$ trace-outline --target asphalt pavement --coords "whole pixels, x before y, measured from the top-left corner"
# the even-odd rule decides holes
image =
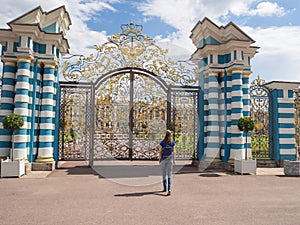
[[[33,172],[29,175],[21,178],[0,178],[0,225],[7,225],[48,225],[61,224],[65,225],[94,224],[139,224],[143,225],[172,224],[209,224],[235,224],[239,225],[248,224],[262,224],[266,225],[287,224],[300,224],[300,177],[287,177],[283,175],[282,168],[258,169],[257,175],[239,175],[222,171],[199,171],[190,165],[178,167],[173,176],[173,187],[171,196],[167,196],[162,190],[162,185],[160,181],[159,165],[155,162],[139,163],[135,162],[122,164],[115,167],[111,165],[97,165],[92,169],[82,162],[66,162],[58,169],[52,172]]]

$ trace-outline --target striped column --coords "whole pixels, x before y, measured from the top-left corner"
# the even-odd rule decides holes
[[[208,87],[207,97],[207,103],[208,101],[207,110],[208,113],[207,118],[207,127],[206,138],[207,142],[206,151],[206,158],[209,159],[219,159],[220,152],[219,119],[219,107],[218,103],[219,99],[219,94],[218,87],[219,89],[218,76],[218,72],[213,71],[209,71],[208,78],[208,82],[207,89]]]
[[[30,100],[29,98],[30,86],[29,79],[31,75],[31,65],[32,57],[25,55],[23,56],[18,56],[18,62],[17,79],[15,87],[16,92],[15,97],[15,104],[14,113],[18,114],[22,116],[24,120],[24,126],[19,130],[15,130],[14,151],[14,159],[27,159],[28,151],[28,147],[30,139],[29,132],[30,132],[29,105]]]
[[[54,98],[55,104],[54,108],[55,114],[56,115],[54,120],[53,121],[54,125],[55,123],[54,134],[54,159],[57,163],[58,161],[58,152],[59,132],[59,120],[60,104],[60,100],[59,81],[59,77],[58,68],[56,68],[54,75],[55,75],[54,90]]]
[[[273,145],[275,149],[274,156],[275,159],[284,160],[295,160],[296,158],[295,142],[294,113],[294,105],[293,90],[272,90],[273,95],[277,97],[277,103],[273,107],[274,113],[276,117],[273,118],[277,124],[273,135],[277,138],[278,143]],[[276,92],[276,95],[273,94]]]
[[[38,96],[37,93],[39,90],[38,77],[40,77],[40,64],[37,59],[32,63],[32,68],[33,68],[31,73],[32,75],[30,78],[30,90],[29,94],[30,98],[29,106],[30,112],[30,136],[29,149],[29,153],[28,158],[29,162],[33,162],[34,161],[36,157],[37,147],[37,140],[35,136],[36,133],[38,128],[38,121],[39,123],[38,116],[39,105],[36,103],[40,103],[37,99]]]
[[[251,72],[249,71],[244,71],[242,77],[242,82],[243,100],[243,116],[250,116],[250,99],[249,88],[250,90],[249,77]],[[251,142],[251,134],[249,131],[248,135],[247,140],[248,143],[246,147],[246,142],[245,142],[244,146],[245,150],[247,146],[247,155],[248,157],[252,157]],[[246,137],[246,135],[247,134],[243,133],[243,136]]]
[[[226,162],[229,160],[231,152],[231,118],[232,104],[231,106],[232,98],[232,79],[231,72],[228,72],[225,68],[224,70],[224,102],[227,103],[223,106],[225,107],[224,113],[225,113],[224,117],[226,121],[224,129],[224,157],[222,157],[222,161]]]
[[[207,140],[207,136],[208,120],[208,75],[206,71],[204,74],[204,91],[203,95],[204,99],[203,103],[204,103],[204,121],[203,125],[204,127],[204,146],[203,144],[204,150],[204,157],[206,157]]]
[[[39,141],[38,156],[36,162],[54,162],[53,156],[54,150],[54,132],[55,126],[54,122],[55,114],[54,108],[55,104],[54,94],[55,92],[54,87],[55,77],[54,73],[55,73],[56,64],[53,62],[44,62],[43,86],[42,91],[42,101],[40,115],[40,128]]]
[[[3,72],[2,83],[0,111],[0,158],[5,158],[10,155],[11,141],[11,132],[4,129],[3,128],[2,121],[5,116],[12,113],[14,108],[14,96],[16,70],[17,70],[16,64],[16,60],[6,59],[2,59],[3,65]]]
[[[43,65],[40,61],[38,64],[36,78],[35,87],[36,85],[35,96],[35,110],[34,125],[35,123],[34,132],[34,137],[33,150],[32,155],[33,153],[33,157],[35,160],[37,156],[39,140],[38,139],[40,131],[39,128],[40,117],[40,113],[42,98],[42,81]]]
[[[231,151],[230,158],[235,159],[240,159],[245,158],[243,135],[243,133],[239,130],[237,126],[238,121],[242,116],[243,118],[243,103],[242,98],[243,100],[242,81],[242,68],[233,68],[231,76],[232,77],[231,106],[231,126],[230,130],[231,136],[230,141],[231,147]]]

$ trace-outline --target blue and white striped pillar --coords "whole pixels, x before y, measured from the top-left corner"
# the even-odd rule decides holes
[[[208,82],[206,83],[207,103],[206,110],[207,108],[207,113],[205,121],[206,121],[206,147],[205,151],[206,159],[214,159],[219,158],[220,152],[220,141],[219,114],[219,89],[218,76],[218,72],[216,71],[209,70],[207,75],[208,79]]]
[[[245,116],[249,117],[250,115],[250,91],[249,93],[250,86],[249,79],[251,72],[249,71],[243,71],[242,79],[243,103],[243,116]],[[249,158],[252,157],[251,142],[251,133],[249,132],[247,137],[247,147],[245,143],[244,147],[246,150],[246,146],[247,148],[247,155]],[[244,132],[244,137],[246,137],[246,135]]]
[[[5,116],[9,114],[13,113],[14,106],[15,86],[16,73],[17,69],[16,60],[8,59],[3,58],[5,59],[2,59],[3,65],[2,88],[1,92],[0,117],[0,158],[4,158],[9,157],[10,153],[11,145],[11,135],[13,133],[7,130],[3,129],[2,121]]]
[[[230,137],[231,152],[230,157],[232,159],[241,159],[245,158],[245,153],[243,133],[239,130],[237,126],[238,121],[242,116],[243,118],[243,102],[242,77],[243,69],[241,68],[232,68],[231,73],[231,77],[232,81],[231,82],[232,86],[231,91],[231,113],[230,120],[231,118]]]
[[[220,83],[220,108],[219,114],[220,126],[221,154],[221,158],[223,162],[227,162],[229,158],[230,154],[230,146],[229,139],[230,141],[231,113],[231,76],[228,76],[228,72],[224,69]]]
[[[274,159],[278,164],[285,160],[296,160],[295,136],[295,132],[294,107],[294,103],[293,88],[284,88],[287,84],[283,82],[279,83],[268,86],[272,89],[270,93],[270,109],[272,109],[270,117],[270,143],[274,155]]]
[[[29,150],[30,132],[30,115],[29,104],[30,100],[29,98],[30,86],[29,79],[31,75],[31,63],[33,59],[30,55],[19,55],[18,58],[18,62],[17,79],[15,87],[15,104],[14,113],[21,115],[24,119],[24,123],[23,127],[19,130],[15,130],[14,151],[14,159],[27,159],[28,154]]]
[[[54,152],[54,141],[55,119],[55,105],[56,103],[54,97],[55,91],[54,84],[56,80],[55,75],[55,68],[57,67],[56,63],[51,61],[52,62],[44,62],[44,68],[42,88],[42,98],[40,116],[40,124],[39,143],[38,154],[36,162],[53,162],[54,160],[53,156]]]

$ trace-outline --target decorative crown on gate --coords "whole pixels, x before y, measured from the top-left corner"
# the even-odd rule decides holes
[[[142,33],[143,27],[143,26],[138,24],[134,24],[133,20],[130,20],[130,24],[122,24],[121,26],[122,34],[129,35],[130,37],[130,34],[138,35]]]

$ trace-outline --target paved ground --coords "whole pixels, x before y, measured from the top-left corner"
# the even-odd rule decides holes
[[[123,164],[120,168],[126,173],[134,168],[136,177],[122,177],[118,171],[111,165],[99,165],[94,169],[99,172],[114,168],[114,173],[104,173],[99,175],[81,163],[66,163],[59,169],[51,173],[37,172],[19,179],[12,178],[6,179],[0,179],[0,224],[18,224],[22,225],[31,224],[62,224],[66,225],[91,224],[191,224],[273,224],[300,224],[300,178],[294,177],[286,177],[282,175],[282,169],[259,169],[258,175],[238,175],[222,172],[199,172],[188,166],[179,169],[173,177],[174,183],[172,195],[167,197],[161,190],[161,184],[156,182],[157,171],[149,165],[141,164],[129,165],[129,169]],[[141,172],[147,165],[149,174]],[[148,177],[152,182],[145,183]]]

